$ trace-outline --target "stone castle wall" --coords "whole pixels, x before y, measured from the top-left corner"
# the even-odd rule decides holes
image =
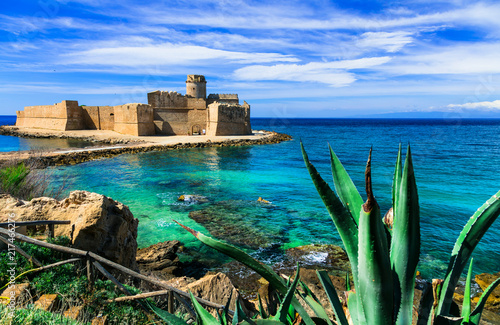
[[[237,94],[209,94],[208,98],[207,99],[207,105],[212,104],[210,103],[216,102],[228,104],[239,105],[239,99]]]
[[[156,134],[169,135],[191,135],[200,131],[206,128],[206,110],[186,109],[154,108],[154,121]]]
[[[84,123],[87,129],[98,130],[114,130],[114,107],[110,106],[81,106],[83,115]]]
[[[250,106],[246,103],[243,105],[235,105],[223,104],[215,102],[209,105],[208,110],[207,135],[211,136],[220,135],[247,135],[252,134],[250,122]]]
[[[163,91],[157,91],[151,92],[147,94],[148,100],[148,104],[155,108],[187,108],[187,97],[181,94],[174,91],[173,92]]]
[[[155,135],[155,130],[153,120],[153,110],[151,105],[134,103],[135,104],[129,104],[114,106],[114,130],[119,133],[140,136]]]
[[[129,104],[114,106],[79,106],[77,101],[65,101],[53,105],[25,107],[25,111],[18,111],[16,125],[22,127],[51,129],[56,130],[112,130],[120,133],[139,136],[159,134],[164,135],[183,135],[202,134],[204,129],[208,135],[238,135],[251,134],[250,119],[250,106],[246,103],[239,105],[238,94],[211,94],[206,99],[206,81],[203,75],[188,75],[186,83],[186,96],[176,92],[153,91],[147,94],[149,104]]]
[[[78,101],[69,101],[67,100],[53,105],[33,106],[25,107],[25,111],[16,111],[17,115],[16,126],[35,128],[42,128],[66,131],[67,130],[78,130],[84,128],[83,116],[81,108],[78,105]]]

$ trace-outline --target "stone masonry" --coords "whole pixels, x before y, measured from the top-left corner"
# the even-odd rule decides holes
[[[135,103],[115,106],[80,106],[77,101],[66,100],[52,105],[25,107],[24,111],[17,111],[17,117],[16,126],[21,127],[60,130],[113,130],[119,133],[138,136],[159,135],[244,135],[251,134],[250,115],[250,105],[245,102],[240,106],[237,94],[210,94],[206,97],[206,81],[203,75],[188,75],[186,82],[186,96],[176,92],[162,91],[155,91],[147,94],[148,104]]]

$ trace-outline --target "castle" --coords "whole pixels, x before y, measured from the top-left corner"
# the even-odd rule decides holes
[[[206,97],[206,81],[203,75],[188,75],[186,83],[186,96],[175,92],[154,91],[147,94],[148,104],[137,103],[114,106],[80,106],[77,101],[66,100],[52,105],[25,107],[24,111],[17,111],[16,126],[23,127],[59,130],[112,130],[123,134],[139,136],[158,135],[208,135],[212,136],[227,135],[246,135],[251,134],[250,116],[250,105],[245,102],[240,106],[238,94],[210,94]]]

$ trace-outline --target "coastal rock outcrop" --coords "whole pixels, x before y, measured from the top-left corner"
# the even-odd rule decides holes
[[[480,286],[483,291],[493,282],[500,277],[500,272],[493,274],[484,273],[476,275],[475,278],[476,283]],[[492,292],[490,296],[486,302],[486,308],[492,311],[500,312],[500,287],[496,286],[498,287]],[[478,299],[473,300],[479,300]]]
[[[59,201],[55,199],[46,197],[36,198],[30,201],[22,201],[7,195],[0,195],[0,216],[14,215],[16,221],[53,220],[69,220],[71,224],[55,226],[55,235],[69,237],[74,248],[88,250],[129,268],[136,269],[137,233],[138,220],[134,217],[127,206],[103,195],[84,191],[72,191],[68,198]]]
[[[178,240],[172,240],[158,243],[145,248],[139,249],[137,252],[136,260],[141,273],[147,275],[152,275],[164,279],[170,279],[176,276],[180,276],[182,272],[181,263],[176,253],[182,245]]]
[[[218,273],[214,274],[208,274],[198,280],[193,281],[193,279],[184,277],[173,279],[167,282],[170,285],[187,292],[191,291],[196,296],[225,306],[231,298],[229,308],[234,311],[236,302],[238,299],[243,309],[247,315],[252,315],[255,311],[252,304],[250,304],[240,297],[239,292],[232,283],[228,276],[223,273]]]

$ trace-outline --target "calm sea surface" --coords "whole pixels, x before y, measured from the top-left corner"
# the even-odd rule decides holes
[[[128,155],[71,166],[53,168],[54,185],[66,181],[68,190],[89,190],[109,196],[128,205],[139,221],[139,246],[147,246],[163,240],[180,239],[192,253],[182,258],[205,258],[207,263],[218,264],[222,257],[196,242],[193,237],[174,223],[173,219],[208,234],[207,227],[219,238],[230,240],[240,237],[248,239],[247,249],[257,257],[270,261],[279,261],[283,249],[311,243],[341,244],[339,237],[307,173],[300,153],[299,140],[302,139],[310,158],[327,181],[332,182],[327,144],[332,146],[364,197],[364,170],[369,149],[373,146],[373,178],[375,195],[384,213],[391,205],[391,185],[398,145],[411,143],[421,208],[422,248],[420,269],[425,277],[442,277],[455,241],[460,231],[474,211],[500,189],[500,120],[308,119],[252,119],[252,128],[278,131],[292,135],[294,139],[280,144],[242,147],[193,149]],[[474,252],[475,272],[500,272],[500,220],[497,220]],[[194,194],[208,197],[208,203],[194,204],[176,201],[182,194]],[[188,218],[190,214],[214,216],[205,227]],[[259,197],[272,201],[270,205],[256,203]],[[255,250],[255,242],[267,248]]]
[[[81,148],[94,145],[90,142],[72,139],[51,139],[35,138],[31,139],[0,135],[0,152],[16,151],[21,150],[33,150],[65,148]],[[15,125],[16,120],[16,116],[4,116],[0,115],[0,125]]]

